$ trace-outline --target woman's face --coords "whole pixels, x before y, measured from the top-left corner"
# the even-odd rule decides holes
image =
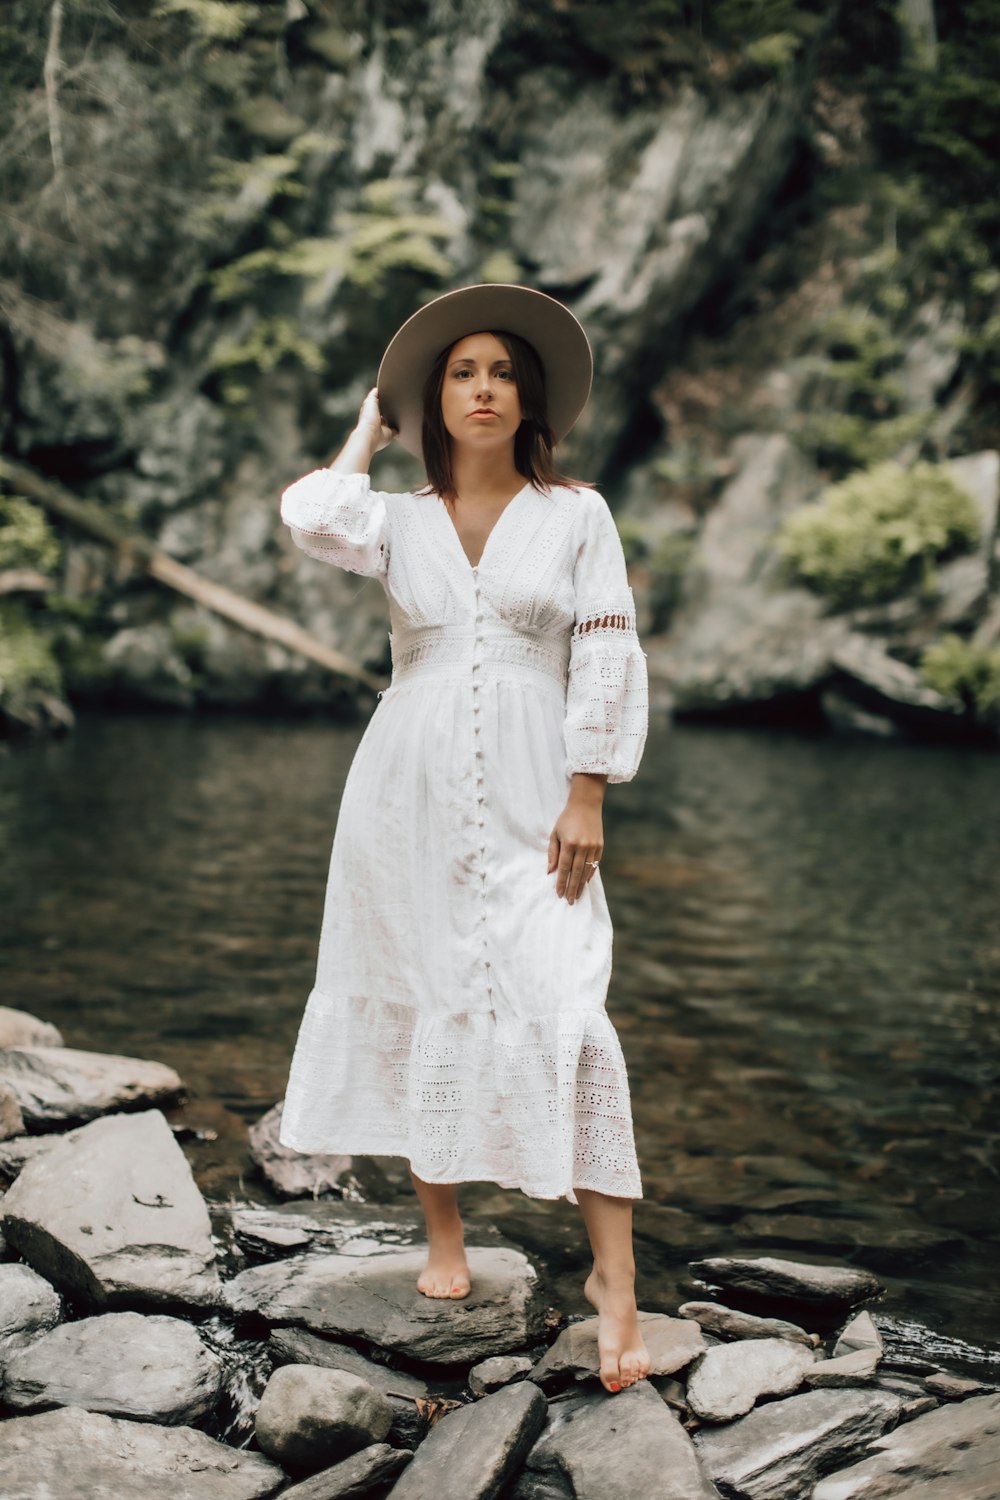
[[[486,331],[462,337],[449,351],[441,394],[441,410],[443,422],[453,442],[479,446],[488,449],[511,443],[522,421],[521,405],[512,363],[506,348],[496,336]],[[477,414],[488,410],[492,415]]]

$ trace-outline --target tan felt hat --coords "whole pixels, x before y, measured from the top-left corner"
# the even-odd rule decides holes
[[[590,343],[580,322],[562,303],[542,292],[518,284],[492,283],[469,286],[448,292],[424,305],[399,328],[387,347],[380,364],[376,384],[383,419],[398,431],[397,441],[417,458],[422,458],[422,396],[424,382],[440,352],[468,334],[484,331],[504,331],[520,335],[535,347],[544,368],[548,417],[557,443],[571,429],[586,405],[592,384],[593,358]]]

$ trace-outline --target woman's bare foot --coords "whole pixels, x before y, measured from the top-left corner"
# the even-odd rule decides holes
[[[471,1288],[470,1272],[465,1253],[461,1231],[457,1240],[436,1238],[430,1243],[427,1265],[417,1281],[417,1289],[426,1296],[457,1300],[468,1296]]]
[[[650,1375],[651,1360],[639,1327],[634,1289],[634,1274],[627,1271],[614,1275],[604,1275],[595,1265],[584,1284],[584,1295],[598,1313],[598,1344],[601,1382],[612,1394]]]

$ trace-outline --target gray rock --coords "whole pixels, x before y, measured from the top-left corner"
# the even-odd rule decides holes
[[[901,1400],[887,1392],[866,1389],[850,1391],[812,1391],[763,1405],[725,1427],[704,1429],[694,1435],[694,1445],[704,1469],[724,1494],[741,1500],[782,1500],[808,1495],[818,1476],[837,1466],[898,1419]]]
[[[509,1355],[492,1357],[481,1362],[469,1372],[468,1385],[474,1397],[479,1398],[503,1387],[527,1374],[533,1367],[534,1361],[528,1356]]]
[[[871,1383],[875,1379],[880,1357],[876,1349],[858,1349],[831,1359],[818,1361],[812,1368],[806,1371],[804,1377],[806,1385],[813,1388],[828,1387],[840,1387]]]
[[[640,1496],[658,1500],[717,1500],[717,1494],[704,1475],[688,1434],[649,1384],[644,1381],[613,1396],[601,1390],[581,1392],[551,1405],[547,1430],[528,1456],[524,1470],[512,1493],[512,1500],[637,1500]]]
[[[58,1138],[53,1135],[32,1136],[23,1135],[0,1142],[0,1173],[10,1181],[16,1180],[26,1161],[42,1155],[56,1144]]]
[[[364,1449],[345,1460],[310,1477],[282,1492],[281,1500],[367,1500],[397,1477],[411,1460],[412,1454],[384,1444],[375,1444]]]
[[[0,1087],[0,1142],[22,1135],[26,1127],[22,1111],[18,1099],[11,1089],[4,1085]]]
[[[172,1101],[184,1095],[184,1084],[174,1070],[156,1062],[52,1046],[27,1046],[0,1051],[0,1083],[15,1095],[27,1123],[36,1129],[91,1119],[118,1109]]]
[[[346,1371],[362,1378],[387,1398],[393,1413],[388,1439],[398,1446],[415,1448],[426,1434],[428,1423],[419,1405],[431,1395],[427,1383],[419,1377],[370,1360],[353,1348],[299,1328],[285,1327],[272,1331],[267,1348],[275,1364],[305,1364]]]
[[[979,1381],[961,1377],[942,1371],[927,1376],[924,1381],[924,1386],[929,1393],[944,1400],[953,1401],[961,1401],[971,1396],[986,1393],[991,1389]]]
[[[107,1116],[62,1136],[45,1154],[28,1162],[2,1202],[4,1232],[13,1247],[40,1273],[93,1308],[206,1307],[218,1303],[221,1294],[207,1209],[185,1158],[161,1112],[155,1110],[132,1115]]]
[[[547,1407],[544,1396],[533,1384],[520,1382],[444,1415],[434,1426],[392,1491],[393,1500],[494,1500],[520,1467],[524,1458],[545,1425]]]
[[[852,1305],[881,1291],[880,1283],[868,1272],[840,1266],[818,1265],[768,1257],[756,1258],[716,1257],[690,1263],[693,1274],[707,1282],[745,1293],[817,1306],[835,1304]]]
[[[249,1147],[251,1157],[274,1192],[280,1197],[291,1199],[303,1197],[317,1198],[326,1194],[358,1201],[386,1196],[387,1183],[383,1173],[369,1159],[321,1153],[305,1154],[281,1144],[279,1137],[283,1103],[277,1103],[249,1130]]]
[[[780,1338],[812,1347],[819,1343],[818,1335],[808,1333],[797,1325],[780,1319],[759,1317],[734,1310],[714,1302],[690,1301],[677,1308],[679,1316],[696,1321],[704,1331],[723,1339],[747,1339]]]
[[[862,1311],[851,1318],[842,1330],[836,1341],[833,1351],[834,1357],[839,1357],[861,1350],[874,1350],[880,1359],[884,1353],[884,1342],[869,1311]]]
[[[321,1333],[354,1338],[428,1362],[467,1363],[487,1355],[521,1349],[541,1333],[543,1315],[535,1270],[521,1252],[502,1248],[468,1248],[473,1290],[465,1300],[429,1299],[416,1290],[416,1280],[426,1261],[426,1251],[399,1251],[368,1256],[308,1253],[244,1271],[225,1287],[225,1299],[234,1312],[257,1314],[271,1324],[295,1323]]]
[[[800,1345],[779,1339],[759,1339],[721,1345],[708,1350],[695,1367],[687,1381],[687,1402],[696,1415],[707,1421],[725,1422],[749,1412],[761,1396],[787,1394],[797,1389],[816,1358],[813,1351]]]
[[[4,1400],[16,1410],[25,1411],[55,1406],[77,1406],[111,1415],[172,1425],[194,1422],[210,1411],[219,1396],[222,1374],[221,1361],[205,1347],[195,1328],[181,1319],[124,1312],[103,1315],[61,1325],[15,1353],[5,1365]]]
[[[23,1010],[0,1006],[0,1049],[28,1046],[63,1046],[62,1037],[56,1027]]]
[[[109,685],[119,698],[179,708],[191,707],[195,700],[195,675],[178,650],[172,631],[165,623],[153,622],[121,629],[102,646],[101,655]]]
[[[0,1265],[0,1358],[36,1335],[55,1327],[62,1315],[61,1298],[51,1285],[28,1266],[13,1263]]]
[[[561,1332],[557,1339],[531,1371],[530,1379],[547,1391],[555,1389],[573,1379],[584,1379],[597,1376],[600,1368],[597,1340],[597,1316],[572,1324]],[[697,1323],[660,1314],[639,1312],[639,1321],[651,1361],[650,1376],[669,1376],[684,1368],[705,1351],[706,1346]]]
[[[255,1433],[261,1449],[291,1471],[310,1471],[335,1463],[387,1437],[392,1421],[392,1411],[386,1398],[363,1378],[341,1370],[325,1369],[312,1365],[283,1365],[273,1372],[262,1395],[255,1417]]]
[[[1000,1394],[992,1394],[939,1408],[901,1426],[875,1441],[872,1456],[828,1476],[814,1489],[813,1500],[886,1500],[896,1496],[924,1500],[994,1500],[1000,1490]]]
[[[4,1421],[0,1446],[0,1492],[6,1500],[264,1500],[275,1493],[284,1481],[282,1470],[261,1455],[233,1449],[190,1427],[164,1427],[118,1419],[72,1407]]]
[[[276,1206],[242,1207],[231,1211],[230,1220],[237,1241],[250,1252],[272,1258],[292,1250],[311,1246],[349,1255],[367,1256],[389,1251],[426,1245],[426,1226],[419,1206],[377,1206],[339,1200],[291,1201]],[[477,1225],[475,1243],[483,1243],[482,1226]],[[489,1237],[495,1237],[495,1231],[489,1225]]]

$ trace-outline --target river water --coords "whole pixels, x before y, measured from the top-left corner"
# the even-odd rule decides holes
[[[684,725],[653,727],[639,778],[608,790],[604,880],[617,931],[609,1006],[628,1060],[644,1195],[635,1212],[640,1304],[663,1311],[698,1293],[686,1264],[700,1255],[737,1253],[844,1259],[875,1271],[887,1288],[879,1310],[901,1333],[932,1328],[941,1357],[969,1355],[957,1340],[1000,1352],[1000,1301],[994,1293],[1000,1218],[997,1141],[1000,1124],[1000,761],[991,752]],[[207,1196],[267,1199],[246,1160],[245,1127],[280,1098],[303,1004],[312,981],[330,845],[344,777],[363,726],[283,719],[85,714],[69,739],[0,754],[0,999],[57,1023],[68,1044],[159,1059],[178,1069],[193,1094],[181,1117],[206,1133],[186,1147]],[[578,1209],[478,1183],[461,1189],[465,1210],[487,1215],[549,1266],[559,1307],[586,1312],[579,1288],[588,1263]],[[397,1193],[409,1190],[402,1162],[382,1160]]]

